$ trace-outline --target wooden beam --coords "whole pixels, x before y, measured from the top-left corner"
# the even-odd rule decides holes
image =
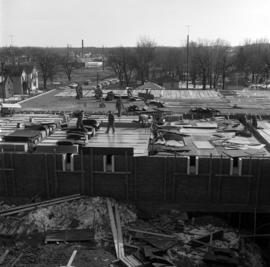
[[[77,250],[74,250],[69,260],[67,265],[63,266],[60,267],[75,267],[71,265],[73,264],[72,263],[77,253]]]
[[[76,194],[74,195],[68,196],[45,201],[41,202],[34,203],[32,204],[28,204],[20,206],[6,210],[0,212],[0,216],[6,216],[15,214],[19,213],[23,211],[28,211],[34,209],[38,207],[43,207],[58,204],[66,201],[70,201],[79,199],[82,197],[78,194]]]
[[[112,205],[110,200],[107,197],[107,206],[109,214],[110,221],[113,237],[115,249],[117,258],[119,258],[119,251],[118,240],[118,236],[116,227],[115,220],[113,213]]]
[[[157,236],[166,238],[170,238],[175,239],[176,237],[172,235],[169,235],[158,233],[146,231],[141,230],[132,228],[125,227],[128,231],[138,233],[149,235]]]
[[[7,248],[4,253],[4,254],[1,255],[0,260],[0,264],[3,264],[7,255],[8,255],[9,251]]]
[[[116,203],[115,208],[115,212],[116,224],[118,240],[118,248],[119,258],[124,257],[125,257],[123,241],[123,238],[121,224],[120,217],[118,209],[118,205]]]

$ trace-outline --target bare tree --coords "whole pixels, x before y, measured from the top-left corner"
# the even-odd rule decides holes
[[[59,63],[59,58],[57,54],[51,52],[47,49],[41,49],[37,51],[36,50],[35,59],[35,60],[41,72],[43,81],[43,85],[44,89],[47,89],[47,83],[48,79],[51,79],[52,80],[54,76],[57,72]]]
[[[119,80],[121,88],[123,85],[123,72],[121,56],[121,52],[120,52],[122,48],[114,48],[113,50],[112,48],[109,54],[107,62],[108,64],[113,70],[117,76]]]
[[[226,88],[225,87],[225,82],[226,76],[230,67],[232,63],[229,56],[230,48],[229,44],[225,41],[220,39],[217,39],[212,45],[212,52],[213,50],[212,57],[212,65],[213,85],[214,89],[218,86],[218,82],[221,81],[222,83],[222,89]]]
[[[116,74],[117,74],[120,81],[120,85],[123,86],[125,82],[125,86],[129,86],[129,84],[135,70],[136,64],[136,60],[134,52],[131,48],[119,47],[111,50],[110,54],[108,58],[108,63],[113,69]]]
[[[68,57],[69,56],[63,56],[65,57],[61,57],[60,61],[63,69],[66,75],[67,75],[68,81],[71,81],[71,76],[72,72],[76,67],[76,62],[75,62]]]
[[[210,68],[211,70],[211,59],[212,61],[211,54],[211,50],[208,42],[202,42],[193,47],[193,51],[192,56],[193,56],[192,60],[193,64],[196,64],[196,69],[199,70],[199,76],[200,76],[203,88],[204,89],[206,89],[207,81],[211,84],[211,79],[209,79],[209,74],[211,73]]]
[[[244,74],[246,80],[251,80],[252,83],[262,82],[268,78],[270,68],[269,63],[270,45],[267,40],[258,40],[254,42],[247,40],[243,46],[239,48],[237,52],[235,64],[239,72]]]
[[[137,70],[138,74],[142,83],[142,84],[147,80],[149,79],[149,73],[151,65],[155,57],[155,51],[156,43],[146,38],[141,38],[137,44],[136,52],[137,64],[136,62]]]

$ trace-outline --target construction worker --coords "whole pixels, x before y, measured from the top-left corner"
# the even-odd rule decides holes
[[[116,107],[118,114],[117,114],[119,118],[121,115],[122,108],[124,108],[124,106],[122,102],[121,96],[117,99],[116,103]]]
[[[80,83],[78,83],[78,89],[79,99],[83,98],[83,91],[82,87]]]
[[[77,83],[76,90],[76,99],[80,99],[80,92],[78,91],[80,91],[79,87],[80,85],[81,84]]]
[[[84,113],[84,112],[82,109],[78,114],[77,122],[76,124],[76,128],[80,129],[85,130],[83,123]]]
[[[139,117],[139,122],[141,125],[141,127],[145,127],[148,126],[151,119],[151,116],[146,114],[140,114]]]
[[[127,93],[128,97],[132,97],[133,96],[133,92],[132,88],[128,87],[127,88]]]
[[[108,134],[111,127],[114,134],[115,132],[115,120],[114,116],[111,111],[108,111],[108,122],[106,134],[107,132]]]
[[[105,108],[106,106],[104,102],[104,98],[102,96],[100,99],[99,107],[101,108]]]

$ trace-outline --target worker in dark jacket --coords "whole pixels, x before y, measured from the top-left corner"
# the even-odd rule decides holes
[[[82,109],[78,114],[76,126],[78,129],[86,130],[85,129],[83,124],[84,112]]]
[[[116,102],[116,107],[118,114],[117,114],[119,118],[121,115],[122,108],[124,108],[124,105],[123,105],[121,97],[119,97]]]
[[[115,130],[115,120],[114,116],[110,110],[108,113],[108,122],[106,134],[107,132],[108,134],[111,127],[114,134]]]

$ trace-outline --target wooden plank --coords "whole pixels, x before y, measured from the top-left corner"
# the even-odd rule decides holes
[[[214,232],[204,236],[191,240],[189,243],[193,248],[198,247],[202,245],[205,245],[205,243],[209,243],[212,238],[212,240],[219,239],[223,238],[224,231],[223,230],[219,230],[219,231]]]
[[[119,250],[118,249],[119,256],[120,258],[125,256],[124,250],[123,239],[121,224],[120,217],[117,204],[115,206],[115,211],[116,225],[117,229],[118,243],[118,248]]]
[[[88,229],[72,229],[70,230],[62,230],[48,231],[46,234],[44,242],[46,243],[51,242],[66,242],[73,241],[71,242],[78,241],[85,241],[94,240],[94,236],[93,231],[91,231]]]
[[[145,231],[138,229],[131,228],[127,227],[125,227],[128,231],[142,234],[149,235],[157,236],[162,237],[175,239],[176,237],[172,235],[169,235],[158,233],[153,232]]]
[[[198,149],[214,149],[214,146],[208,141],[193,141],[193,143],[196,147]]]
[[[52,205],[65,202],[66,201],[70,201],[79,199],[82,197],[78,194],[74,194],[76,195],[73,195],[57,198],[49,200],[31,204],[29,204],[18,206],[17,207],[6,210],[0,212],[0,216],[6,216],[15,214],[19,213],[23,211],[28,211],[36,208],[37,207],[43,207]]]
[[[19,261],[23,255],[23,253],[20,253],[20,254],[14,261],[10,263],[10,267],[14,267]]]
[[[115,220],[113,213],[112,206],[110,201],[107,197],[107,206],[109,214],[110,222],[113,236],[114,244],[116,252],[116,253],[117,258],[119,258],[119,251],[118,240],[118,236],[116,227]]]
[[[77,250],[74,250],[69,260],[67,265],[63,266],[60,267],[72,267],[72,262],[73,262],[75,257],[77,253]]]
[[[124,263],[127,267],[134,267],[125,257],[121,257],[123,258],[120,258],[120,261]]]
[[[1,255],[0,260],[0,264],[3,264],[7,255],[8,255],[9,251],[9,249],[6,249],[4,253],[4,254]]]

